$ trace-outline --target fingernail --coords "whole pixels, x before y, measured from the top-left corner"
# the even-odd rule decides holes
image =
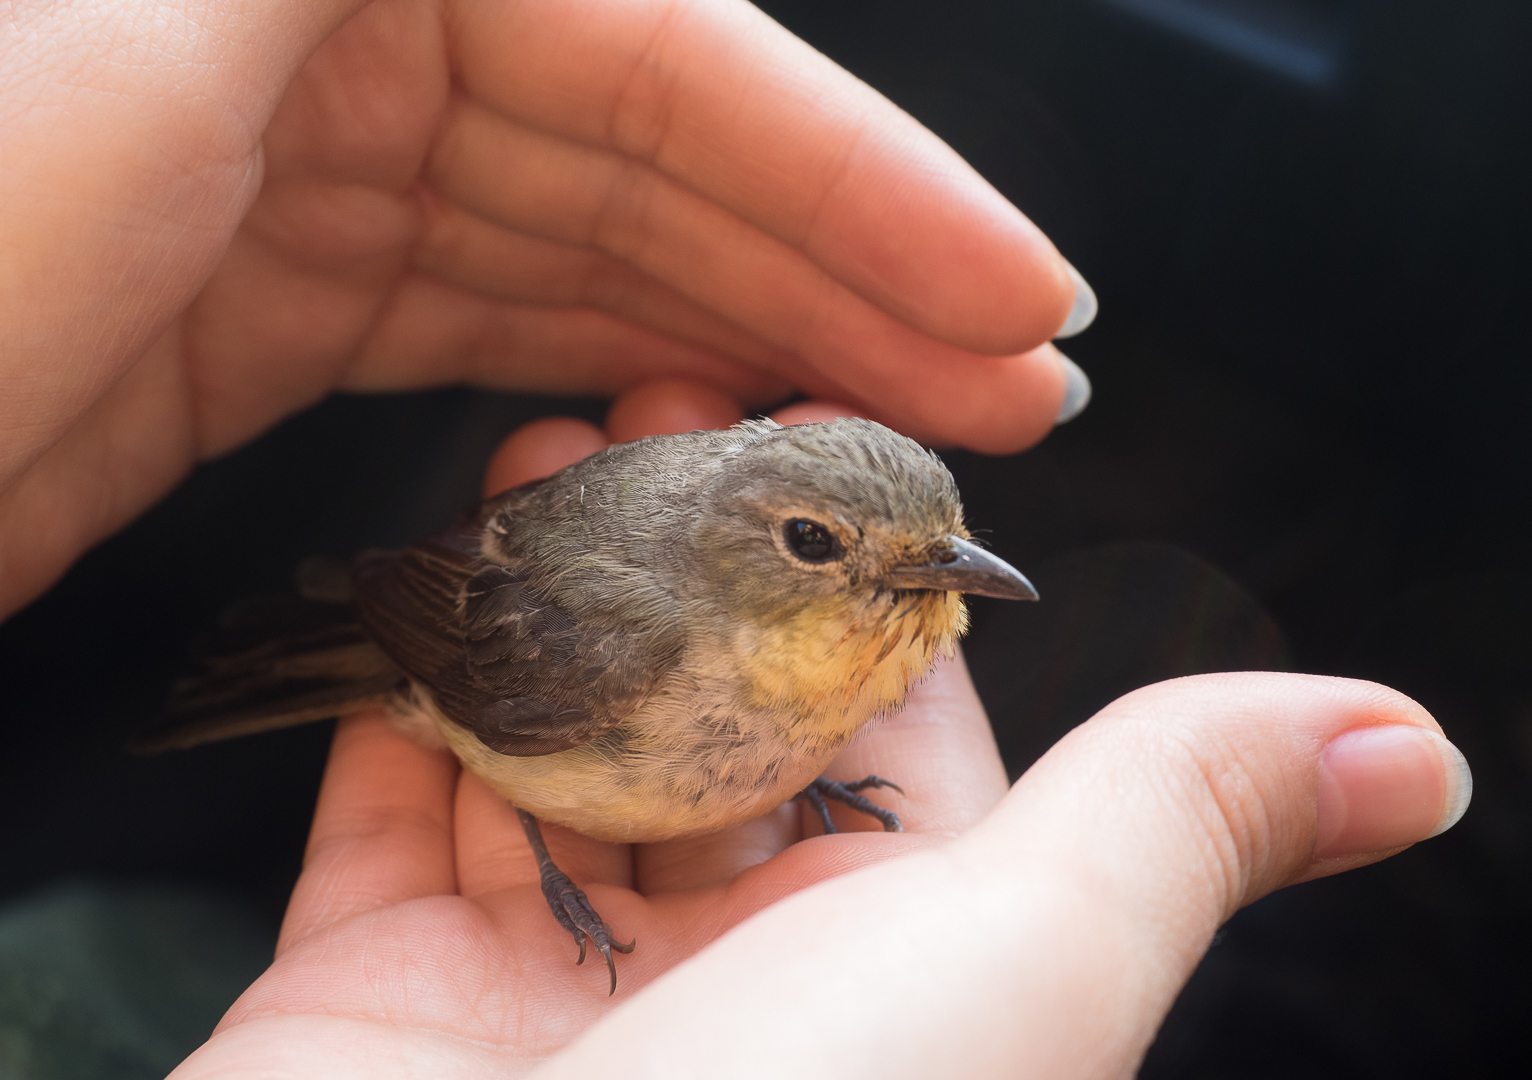
[[[1090,401],[1092,394],[1091,382],[1085,372],[1069,358],[1060,353],[1059,357],[1063,365],[1066,376],[1066,390],[1064,398],[1056,417],[1055,424],[1060,425],[1072,420],[1084,410]]]
[[[1066,263],[1067,268],[1075,287],[1074,304],[1064,324],[1055,334],[1055,339],[1067,338],[1079,334],[1089,327],[1096,317],[1099,304],[1093,290],[1076,268]]]
[[[1394,724],[1355,729],[1336,737],[1325,747],[1320,783],[1315,858],[1374,852],[1406,845],[1444,833],[1462,817],[1472,797],[1472,777],[1468,764],[1457,748],[1437,733],[1411,725]]]

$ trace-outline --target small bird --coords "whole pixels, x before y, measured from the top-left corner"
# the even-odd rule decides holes
[[[299,583],[308,600],[236,614],[233,628],[247,640],[174,689],[167,723],[141,737],[135,749],[152,752],[321,719],[382,701],[400,725],[449,746],[466,768],[514,806],[539,864],[542,888],[554,916],[585,952],[588,942],[601,953],[617,986],[612,951],[630,952],[549,856],[537,822],[548,820],[604,842],[650,842],[715,831],[750,820],[795,797],[808,802],[833,833],[825,799],[847,803],[899,831],[898,816],[858,794],[868,788],[897,786],[875,775],[850,785],[823,780],[821,770],[869,720],[897,708],[967,628],[962,592],[1029,601],[1038,596],[1023,574],[970,541],[955,483],[940,458],[909,439],[866,419],[785,427],[766,420],[612,446],[547,478],[491,497],[444,532],[400,550],[364,552],[340,575],[310,567]],[[276,641],[254,640],[284,619],[287,627]]]

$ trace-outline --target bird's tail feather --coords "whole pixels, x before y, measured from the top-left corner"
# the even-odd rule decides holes
[[[219,628],[199,650],[202,670],[174,684],[164,719],[136,737],[128,746],[136,753],[153,753],[269,731],[333,717],[384,700],[407,682],[403,673],[363,632],[349,597],[347,569],[309,561],[299,571],[300,596],[243,601],[224,614]]]

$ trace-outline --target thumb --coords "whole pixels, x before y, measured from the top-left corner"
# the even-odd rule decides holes
[[[553,1061],[549,1072],[594,1077],[613,1061],[644,1062],[652,1076],[787,1075],[1118,1077],[1131,1074],[1219,924],[1240,906],[1288,883],[1370,862],[1452,825],[1466,807],[1471,780],[1465,762],[1416,703],[1376,684],[1309,676],[1260,673],[1194,677],[1151,686],[1120,699],[1060,742],[1019,781],[992,815],[958,841],[825,882],[769,908],[642,992]],[[718,1008],[718,987],[732,986],[726,1011]],[[671,1030],[684,1017],[684,1039]]]

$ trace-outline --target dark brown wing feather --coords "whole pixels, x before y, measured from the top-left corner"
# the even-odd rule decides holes
[[[356,562],[356,603],[368,633],[403,671],[430,689],[443,713],[497,752],[514,756],[536,756],[560,751],[590,741],[632,712],[649,694],[674,661],[674,650],[647,649],[614,618],[597,613],[578,620],[551,597],[530,567],[491,562],[480,553],[481,524],[470,519],[446,533],[398,551],[366,552]]]
[[[225,612],[219,628],[202,643],[200,671],[175,683],[164,718],[128,744],[135,753],[158,753],[293,726],[330,717],[384,701],[407,682],[404,674],[364,632],[351,605],[346,601],[324,602],[296,597],[250,599]]]

